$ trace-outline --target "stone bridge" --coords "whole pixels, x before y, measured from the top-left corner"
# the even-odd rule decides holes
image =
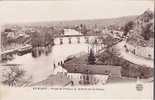
[[[53,65],[55,70],[56,66],[61,66],[64,62],[65,60],[70,58],[71,57],[72,59],[72,56],[77,56],[82,55],[80,54],[84,52],[82,51],[86,52],[85,51],[89,52],[89,50],[91,47],[92,45],[90,44],[95,42],[95,41],[99,44],[95,45],[94,46],[94,52],[95,54],[101,50],[103,50],[104,46],[105,45],[101,43],[98,38],[100,36],[90,35],[92,36],[77,35],[73,35],[69,36],[65,36],[57,37],[54,39],[54,45],[57,47],[59,47],[59,45],[63,45],[62,46],[60,46],[63,50],[64,51],[60,51],[59,54],[55,53],[54,51],[58,52],[58,51],[53,49],[53,52],[51,53],[59,55],[59,57],[55,57],[54,61],[53,59],[52,61],[54,65]],[[72,46],[74,49],[75,50],[71,52],[73,53],[71,54],[66,54],[69,56],[62,57],[67,53],[64,53],[70,51],[69,48],[70,50]],[[74,53],[75,51],[79,51],[78,50],[80,51],[78,53]],[[63,46],[65,46],[65,44],[67,44],[66,47],[64,48]],[[76,45],[76,44],[80,44],[78,45]],[[91,45],[86,45],[88,44],[89,44]],[[71,46],[71,47],[69,46],[70,44]],[[85,44],[85,47],[82,46],[84,46]],[[74,47],[74,43],[75,45]],[[72,53],[70,52],[68,52],[70,53]]]
[[[58,45],[67,44],[74,44],[87,43],[91,43],[95,41],[97,42],[97,36],[91,36],[77,35],[73,35],[71,36],[66,36],[56,37],[54,40],[54,45]]]

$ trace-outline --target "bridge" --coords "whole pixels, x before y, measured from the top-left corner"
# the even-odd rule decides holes
[[[8,50],[4,51],[1,52],[1,55],[6,54],[13,53],[14,52],[18,52],[19,51],[20,52],[25,50],[32,49],[32,46],[30,45],[26,45],[22,47],[21,47]]]
[[[23,51],[29,49],[33,48],[32,47],[31,45],[26,45],[24,46],[19,48],[9,49],[11,50],[2,51],[1,54],[8,54],[13,52],[17,52],[20,51],[18,52]]]
[[[91,36],[80,35],[69,35],[65,36],[67,35],[63,36],[57,37],[54,39],[54,45],[70,44],[74,44],[87,43],[92,43],[96,41],[97,42],[98,42],[97,38],[98,36],[89,35]]]
[[[63,36],[55,37],[53,43],[54,41],[54,45],[70,44],[76,44],[87,43],[91,43],[96,41],[97,42],[98,42],[97,38],[99,37],[95,35],[84,35],[79,32],[78,32],[74,30],[68,29],[64,30],[66,31],[64,35]],[[5,55],[10,55],[14,54],[23,55],[21,54],[28,51],[29,53],[32,49],[32,45],[28,45],[27,43],[30,43],[31,39],[31,38],[27,40],[24,44],[24,46],[16,48],[11,49],[4,51],[2,51],[1,50],[0,55],[5,57]]]
[[[96,42],[95,41],[97,42],[97,36],[92,36],[76,35],[67,35],[63,36],[55,37],[53,43],[54,41],[54,45],[58,45],[69,44],[84,44],[84,43],[88,44],[92,42]],[[21,47],[11,49],[3,51],[0,52],[1,57],[2,59],[5,58],[3,59],[10,58],[15,54],[19,55],[23,55],[24,54],[32,51],[32,45],[27,45],[29,44],[24,43],[25,45]]]
[[[4,51],[3,51],[0,53],[1,57],[0,56],[1,60],[9,59],[12,59],[13,54],[22,55],[26,53],[31,51],[32,47],[31,45],[26,45],[22,47],[21,47],[8,50]]]

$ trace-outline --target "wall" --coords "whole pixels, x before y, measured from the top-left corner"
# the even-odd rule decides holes
[[[154,49],[150,47],[144,47],[138,46],[136,47],[127,43],[126,42],[127,49],[130,50],[128,51],[133,53],[134,49],[135,51],[135,55],[146,58],[150,59],[154,59]],[[149,55],[150,55],[150,56],[149,57]]]
[[[94,76],[97,82],[98,80],[100,84],[106,84],[106,83],[108,79],[109,75],[94,75]]]
[[[87,74],[75,73],[67,73],[67,77],[71,79],[73,81],[74,85],[80,85],[81,84],[82,85],[87,84],[86,81],[87,83],[86,76],[87,78]],[[89,78],[89,82],[88,80],[89,84],[93,85],[98,84],[103,84],[103,85],[107,82],[108,76],[109,75],[105,75],[93,74],[89,74],[88,76]]]
[[[67,73],[67,77],[73,81],[74,85],[79,85],[79,82],[81,79],[82,74],[80,73]]]

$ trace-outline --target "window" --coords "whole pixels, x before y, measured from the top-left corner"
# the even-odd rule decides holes
[[[62,67],[63,63],[63,62],[61,61],[60,63]]]
[[[99,42],[97,40],[97,39],[95,39],[95,43]]]
[[[105,69],[105,73],[106,75],[110,74],[110,71],[106,70]]]
[[[60,64],[60,62],[58,62],[58,67]]]
[[[60,42],[60,44],[63,44],[63,39],[61,37]]]
[[[77,41],[77,43],[80,43],[80,38],[78,36]]]
[[[80,79],[82,79],[82,76],[80,76]]]
[[[86,39],[86,43],[89,43],[89,39],[87,37]]]
[[[53,64],[55,70],[56,66],[54,63],[54,66]]]
[[[148,54],[148,57],[151,58],[151,54]]]
[[[68,75],[68,78],[70,78],[70,75]]]
[[[86,75],[86,80],[89,81],[89,77],[90,76]]]
[[[71,38],[69,38],[69,44],[71,44]]]
[[[83,79],[85,80],[85,75],[83,75]]]

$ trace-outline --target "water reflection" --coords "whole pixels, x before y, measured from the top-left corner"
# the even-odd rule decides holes
[[[80,43],[82,44],[68,44],[60,45],[56,45],[51,48],[51,52],[48,52],[46,55],[46,51],[39,51],[42,53],[38,56],[38,55],[35,57],[33,57],[33,52],[32,54],[30,53],[26,54],[22,56],[15,55],[13,60],[7,62],[7,63],[16,64],[21,64],[24,70],[26,70],[29,74],[33,76],[33,82],[42,80],[46,78],[51,74],[53,74],[54,67],[55,66],[53,65],[58,66],[58,63],[65,60],[68,56],[82,52],[88,52],[88,46],[90,45],[83,43],[84,44]],[[41,48],[39,49],[41,50]]]
[[[37,57],[41,56],[43,54],[47,55],[46,56],[51,53],[52,47],[52,45],[48,45],[48,46],[39,47],[41,46],[36,47],[33,47],[31,51],[32,55],[32,57],[36,58]]]

